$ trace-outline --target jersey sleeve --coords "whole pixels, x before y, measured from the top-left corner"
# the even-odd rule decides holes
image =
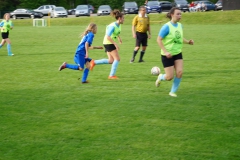
[[[94,38],[94,34],[93,33],[89,33],[87,37],[86,43],[87,41],[89,45],[90,47],[92,43]]]
[[[111,36],[114,31],[114,26],[108,26],[106,34],[107,36]]]
[[[162,38],[165,38],[169,33],[169,26],[167,24],[163,25],[163,26],[160,30],[158,36]]]
[[[0,27],[3,27],[4,26],[4,22],[2,20],[0,23]]]
[[[135,26],[137,25],[138,21],[137,22],[138,16],[135,16],[132,22],[132,25]]]

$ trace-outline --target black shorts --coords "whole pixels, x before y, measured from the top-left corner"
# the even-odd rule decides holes
[[[182,53],[180,53],[178,54],[171,57],[173,58],[168,58],[165,56],[161,55],[162,63],[164,68],[172,66],[174,66],[174,61],[179,59],[183,59]]]
[[[2,32],[2,39],[6,39],[9,38],[9,32]]]
[[[147,33],[136,32],[136,46],[140,46],[139,47],[142,45],[143,46],[147,46],[148,37]]]
[[[105,52],[110,52],[114,50],[116,50],[116,48],[114,44],[104,44],[105,50]]]

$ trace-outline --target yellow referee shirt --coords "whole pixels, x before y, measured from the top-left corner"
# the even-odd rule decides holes
[[[136,27],[136,32],[146,33],[148,31],[149,23],[150,25],[149,21],[149,17],[145,14],[145,15],[143,18],[140,13],[139,15],[135,16],[132,22],[132,25]]]

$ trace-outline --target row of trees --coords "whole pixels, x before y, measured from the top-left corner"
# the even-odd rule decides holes
[[[139,4],[137,5],[143,5],[145,2],[145,0],[0,0],[0,11],[11,11],[16,9],[17,8],[26,8],[33,9],[37,8],[42,5],[48,4],[52,4],[58,6],[62,6],[66,8],[67,9],[75,8],[77,5],[82,4],[90,4],[94,6],[96,8],[101,5],[106,4],[110,5],[113,9],[121,9],[124,2],[127,1],[135,1]],[[218,0],[210,0],[215,3]],[[190,2],[191,2],[191,0],[187,0]],[[169,0],[172,1],[174,0]]]

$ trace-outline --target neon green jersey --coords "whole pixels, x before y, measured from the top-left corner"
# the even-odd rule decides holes
[[[7,20],[3,20],[1,23],[1,32],[5,33],[9,31],[10,31],[11,26],[13,25],[11,20],[5,21]]]
[[[113,44],[107,39],[107,35],[109,27],[114,27],[114,31],[112,33],[110,37],[115,41],[117,40],[117,38],[119,35],[121,31],[121,23],[118,27],[116,24],[116,22],[114,22],[112,23],[106,27],[106,33],[103,40],[103,44]]]
[[[175,27],[170,23],[172,22],[167,22],[169,23],[165,23],[169,26],[169,34],[165,37],[164,37],[162,41],[164,45],[164,46],[168,52],[172,55],[176,55],[182,52],[183,40],[183,32],[181,23],[178,23],[177,27]],[[165,55],[162,49],[160,54]]]

